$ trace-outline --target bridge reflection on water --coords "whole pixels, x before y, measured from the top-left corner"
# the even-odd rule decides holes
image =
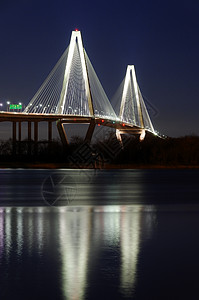
[[[103,284],[105,290],[112,285],[115,292],[128,297],[132,296],[136,279],[137,265],[139,258],[139,254],[144,234],[144,240],[152,235],[155,215],[155,211],[152,206],[125,206],[71,207],[48,208],[44,207],[30,207],[0,208],[0,258],[1,272],[14,287],[18,284],[18,295],[27,293],[42,295],[48,284],[48,294],[58,293],[61,299],[84,299],[88,293],[92,299],[91,281],[96,293],[103,294],[99,287]],[[10,296],[16,291],[7,289]],[[2,275],[0,279],[1,287],[4,282]],[[26,276],[30,277],[27,283]],[[24,263],[26,267],[21,268]]]
[[[199,261],[198,257],[199,245],[197,228],[199,227],[198,183],[199,171],[190,169],[184,170],[111,170],[103,171],[85,170],[88,174],[82,172],[80,177],[79,170],[56,170],[56,174],[51,170],[8,170],[0,170],[1,183],[0,190],[0,290],[0,299],[13,299],[17,296],[21,299],[126,299],[147,299],[148,295],[153,299],[170,299],[171,293],[177,299],[177,294],[182,299],[195,299],[198,289],[198,273]],[[75,199],[67,206],[57,206],[47,205],[42,196],[42,184],[49,176],[53,177],[57,174],[74,178],[78,187]],[[61,187],[55,195],[64,192]]]

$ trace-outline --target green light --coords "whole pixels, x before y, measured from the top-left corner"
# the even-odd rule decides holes
[[[16,104],[10,104],[10,110],[18,109],[22,109],[22,105]]]

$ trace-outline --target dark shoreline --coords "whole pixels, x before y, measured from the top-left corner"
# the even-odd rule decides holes
[[[111,169],[198,169],[199,165],[148,165],[128,164],[106,164],[102,166],[104,167],[96,167],[96,168],[84,165],[83,165],[79,168],[69,164],[65,163],[28,163],[14,162],[16,163],[11,162],[7,162],[5,163],[0,163],[0,169],[52,169],[100,169],[104,170]]]
[[[0,142],[0,168],[4,168],[43,169],[129,169],[199,169],[199,136],[187,136],[179,138],[172,138],[162,139],[152,136],[146,136],[145,140],[140,143],[137,139],[133,138],[122,148],[115,137],[111,135],[101,142],[96,142],[90,145],[81,140],[78,136],[74,137],[68,147],[64,148],[60,141],[54,141],[50,144],[43,142],[38,143],[36,147],[33,143],[31,150],[26,142],[16,145],[16,153],[13,153],[13,145],[11,140],[4,142]],[[28,154],[28,149],[32,151]]]

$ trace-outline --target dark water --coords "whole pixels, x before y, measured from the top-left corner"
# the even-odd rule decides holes
[[[60,170],[0,170],[0,299],[120,299],[199,299],[199,191],[199,170],[120,170],[116,171]]]

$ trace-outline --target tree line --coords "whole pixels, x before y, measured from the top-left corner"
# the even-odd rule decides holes
[[[170,167],[181,166],[199,166],[199,136],[187,136],[175,138],[167,137],[169,138],[164,139],[148,134],[144,141],[140,142],[138,137],[123,134],[122,141],[118,141],[115,135],[111,133],[102,140],[98,140],[91,144],[85,141],[81,137],[75,136],[72,137],[70,143],[67,147],[63,147],[59,139],[53,140],[49,143],[46,141],[41,141],[36,144],[32,141],[32,142],[25,140],[14,145],[11,139],[7,141],[0,141],[0,162],[20,162],[63,163],[76,167],[94,167],[98,165],[106,166],[104,165],[149,166],[166,166]]]

